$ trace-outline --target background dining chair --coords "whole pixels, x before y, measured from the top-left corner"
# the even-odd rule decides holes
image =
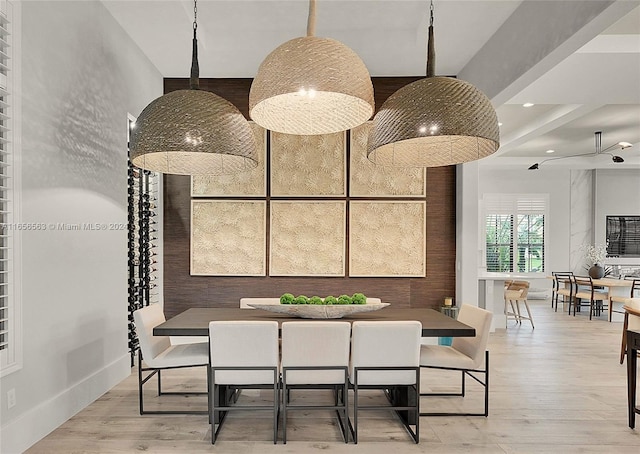
[[[462,375],[461,393],[422,393],[421,396],[455,396],[464,397],[466,390],[465,376],[468,375],[484,387],[484,413],[459,413],[421,412],[420,416],[449,416],[453,415],[470,416],[488,416],[489,400],[489,351],[485,349],[488,341],[492,317],[492,313],[486,310],[463,303],[459,311],[458,321],[475,328],[476,333],[475,337],[455,337],[451,346],[437,345],[422,345],[420,353],[420,367],[435,369],[461,371]],[[476,373],[484,374],[484,382],[475,376]],[[484,360],[484,369],[480,369]]]
[[[236,410],[273,410],[273,439],[275,444],[277,440],[279,405],[279,330],[277,321],[211,321],[209,325],[210,368],[208,377],[209,389],[209,418],[211,426],[211,443],[215,444],[216,439],[229,411]],[[273,389],[273,405],[232,405],[228,398],[230,389]]]
[[[593,315],[600,315],[601,310],[610,307],[604,304],[604,301],[609,301],[609,293],[596,289],[593,283],[593,279],[590,277],[575,276],[576,292],[574,296],[574,316],[575,316],[577,308],[582,305],[580,300],[588,300],[590,310],[589,319],[591,320]]]
[[[516,320],[517,323],[522,323],[522,320],[529,320],[533,328],[535,328],[532,316],[528,302],[528,294],[530,285],[529,281],[514,280],[510,281],[506,281],[504,290],[505,314],[507,320],[512,319]],[[527,314],[526,316],[521,313],[520,308],[520,301],[524,304]]]
[[[552,272],[553,279],[552,302],[552,307],[555,307],[555,311],[557,312],[559,297],[562,296],[563,308],[568,299],[570,305],[573,300],[575,289],[574,276],[573,272]]]
[[[614,303],[620,303],[626,305],[629,299],[636,297],[640,297],[640,279],[632,277],[625,277],[625,280],[631,280],[632,282],[629,293],[628,295],[612,295],[610,290],[609,297],[609,322],[613,321],[612,320],[612,312],[620,313],[624,314],[626,312],[623,310],[614,310]]]
[[[158,395],[183,394],[207,394],[203,392],[170,392],[162,391],[161,370],[206,366],[208,362],[208,343],[197,343],[172,345],[169,336],[153,336],[153,328],[166,321],[163,311],[159,304],[152,304],[148,306],[134,311],[133,315],[136,334],[139,342],[138,363],[139,404],[140,414],[208,414],[204,411],[175,410],[151,411],[144,409],[144,400],[143,385],[155,375],[157,375]],[[144,372],[151,372],[145,376]]]
[[[640,298],[630,298],[625,304],[625,313],[622,331],[622,336],[620,360],[620,364],[623,364],[626,353],[627,336],[625,331],[629,330],[640,331]]]
[[[420,377],[419,362],[422,325],[417,321],[354,321],[352,327],[350,374],[350,381],[354,391],[354,407],[352,432],[354,443],[358,444],[358,418],[360,410],[389,410],[402,411],[402,422],[416,444],[419,442],[419,397]],[[391,398],[391,405],[361,405],[360,392],[364,389],[383,389]]]
[[[282,322],[282,355],[281,359],[282,375],[282,409],[283,443],[287,442],[287,410],[336,410],[338,422],[345,443],[349,441],[348,432],[348,374],[351,326],[350,322],[322,321]],[[291,405],[289,390],[300,389],[332,389],[334,397],[331,405]]]

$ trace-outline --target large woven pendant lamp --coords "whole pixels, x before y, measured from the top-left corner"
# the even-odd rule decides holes
[[[328,134],[353,128],[367,121],[374,112],[374,98],[372,82],[366,66],[353,50],[336,40],[314,36],[315,30],[315,0],[310,0],[307,36],[293,39],[284,43],[270,53],[261,64],[251,86],[249,100],[250,117],[258,124],[267,129],[282,133],[302,135]]]
[[[374,118],[374,124],[369,136],[367,155],[370,161],[382,166],[415,167],[435,167],[462,163],[480,159],[494,153],[499,147],[499,130],[497,116],[487,96],[470,83],[450,77],[435,77],[435,56],[433,30],[433,2],[431,2],[427,65],[427,77],[409,84],[392,94],[384,103]]]
[[[247,121],[237,108],[226,100],[210,92],[199,90],[199,68],[197,56],[197,0],[194,3],[193,41],[190,89],[173,91],[151,102],[142,112],[137,120],[131,136],[130,151],[133,164],[138,167],[162,173],[190,175],[205,174],[214,175],[229,174],[251,169],[257,167],[256,148],[256,141]]]

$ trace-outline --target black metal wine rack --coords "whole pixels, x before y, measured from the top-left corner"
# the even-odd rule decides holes
[[[146,306],[155,301],[158,293],[155,289],[157,276],[156,271],[157,253],[156,249],[157,231],[156,211],[158,195],[158,177],[155,173],[135,167],[129,159],[128,168],[128,345],[131,358],[131,367],[135,365],[135,355],[139,345],[134,326],[133,311]]]

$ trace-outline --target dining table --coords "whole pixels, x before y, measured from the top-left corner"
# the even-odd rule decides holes
[[[153,328],[153,336],[209,336],[209,321],[243,321],[258,320],[277,321],[281,327],[281,322],[309,320],[259,309],[191,307]],[[413,320],[419,321],[422,325],[422,337],[472,337],[476,335],[475,329],[431,308],[397,308],[389,306],[375,311],[352,314],[336,319],[321,319],[325,321],[347,321],[352,322],[361,320],[372,321],[390,321]],[[391,387],[386,394],[393,406],[409,406],[414,405],[419,396],[409,392],[409,387]],[[218,394],[209,397],[215,399],[217,405],[230,405],[237,397],[231,389],[221,386]],[[395,412],[406,424],[416,424],[412,412],[401,410]]]
[[[257,309],[191,307],[153,328],[153,336],[209,336],[209,321],[258,320],[271,320],[279,322],[309,320]],[[415,320],[422,323],[422,337],[474,337],[476,333],[474,328],[458,321],[431,308],[397,308],[388,306],[378,310],[348,315],[338,319],[321,319],[326,321],[339,320],[352,322],[361,320],[374,321],[386,321]]]

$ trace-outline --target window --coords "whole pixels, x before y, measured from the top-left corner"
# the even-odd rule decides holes
[[[17,103],[18,97],[15,82],[19,80],[16,70],[19,66],[15,59],[19,56],[18,43],[13,38],[20,35],[13,27],[15,17],[12,3],[5,0],[0,2],[0,228],[0,377],[21,368],[20,304],[18,278],[19,266],[15,263],[19,256],[19,242],[21,226],[17,212],[19,208],[17,179],[19,175],[14,157],[16,152],[14,148],[15,138],[19,133],[19,122],[13,120],[19,116]]]
[[[548,195],[506,194],[485,194],[484,201],[485,262],[487,272],[517,272],[521,273],[544,272],[545,266],[545,252],[544,248],[546,208],[548,204]]]

